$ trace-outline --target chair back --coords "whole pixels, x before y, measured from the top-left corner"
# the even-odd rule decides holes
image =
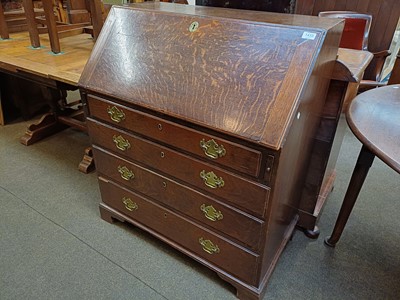
[[[341,18],[345,20],[345,23],[340,44],[340,47],[361,50],[367,50],[368,46],[368,37],[370,30],[372,20],[372,16],[368,14],[361,14],[356,12],[346,11],[326,11],[324,12],[320,12],[318,16],[321,17],[337,18]]]

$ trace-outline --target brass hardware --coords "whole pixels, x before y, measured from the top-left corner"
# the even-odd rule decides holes
[[[162,184],[165,189],[167,187],[167,183],[164,181],[163,180]]]
[[[223,145],[219,145],[212,139],[206,142],[203,138],[200,142],[200,146],[203,150],[206,156],[207,156],[213,159],[218,159],[216,158],[221,157],[225,156],[226,152],[226,151]]]
[[[162,124],[159,123],[158,125],[158,129],[161,131],[163,128],[162,129]]]
[[[220,251],[219,247],[218,246],[213,244],[210,240],[205,240],[201,237],[199,240],[199,242],[202,246],[204,251],[210,254],[219,253]]]
[[[138,209],[138,205],[129,198],[125,197],[121,199],[123,200],[121,201],[125,204],[125,208],[130,211],[133,211]]]
[[[119,136],[114,135],[113,138],[113,140],[116,146],[119,150],[125,151],[131,147],[131,146],[128,140],[123,138],[120,134]]]
[[[118,171],[121,175],[121,177],[125,180],[130,181],[128,180],[134,179],[135,176],[134,173],[125,166],[118,166]]]
[[[163,152],[160,153],[162,159],[163,158],[165,157],[165,153]]]
[[[204,169],[200,172],[200,176],[204,181],[205,185],[211,188],[216,188],[225,186],[224,185],[224,181],[221,176],[218,179],[218,177],[213,171],[206,173]]]
[[[107,112],[109,115],[112,121],[114,121],[118,123],[124,120],[125,119],[125,115],[123,111],[119,109],[115,106],[111,107],[109,107],[107,108]]]
[[[200,24],[196,21],[195,21],[191,23],[189,27],[189,31],[192,32],[196,31],[198,29],[199,25]]]
[[[200,207],[201,211],[203,211],[205,215],[206,218],[212,221],[216,221],[224,219],[223,218],[223,213],[222,215],[221,211],[217,211],[212,205],[207,206],[204,204],[203,203]]]

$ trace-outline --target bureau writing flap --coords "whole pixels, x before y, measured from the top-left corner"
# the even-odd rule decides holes
[[[112,8],[80,80],[81,88],[125,101],[135,105],[163,113],[276,149],[281,147],[299,105],[305,95],[312,96],[320,87],[308,84],[311,75],[327,78],[326,71],[320,71],[335,60],[341,28],[340,21],[327,20],[324,24],[304,16],[303,24],[300,16],[279,18],[275,14],[260,12],[247,12],[239,19],[235,10],[187,6],[162,3]],[[337,39],[327,38],[331,32],[337,35]]]

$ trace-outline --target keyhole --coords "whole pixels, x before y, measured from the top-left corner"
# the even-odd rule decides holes
[[[189,27],[189,31],[192,32],[196,31],[198,29],[199,25],[200,24],[196,21],[192,23],[191,24]]]

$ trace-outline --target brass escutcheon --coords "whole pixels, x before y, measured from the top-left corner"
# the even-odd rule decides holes
[[[217,178],[219,177],[212,171],[211,171],[207,173],[203,169],[200,173],[200,177],[204,180],[205,185],[211,188],[216,188],[223,187],[224,185],[224,181],[221,177]]]
[[[121,178],[128,181],[135,178],[135,177],[134,173],[125,166],[118,166],[118,171],[121,175]]]
[[[123,111],[119,109],[115,106],[111,107],[109,107],[107,108],[107,112],[109,115],[112,121],[114,121],[118,123],[124,120],[125,119],[125,115]]]
[[[205,155],[213,159],[218,159],[216,158],[221,157],[225,156],[226,152],[226,151],[223,145],[219,145],[212,139],[206,142],[203,138],[200,142],[200,146],[203,151],[204,151]]]
[[[125,151],[131,147],[131,146],[128,140],[123,138],[120,134],[119,136],[114,135],[113,138],[113,140],[116,146],[119,150]]]
[[[195,21],[191,23],[189,27],[189,31],[192,32],[196,31],[198,29],[199,25],[200,24],[196,21]]]
[[[203,211],[206,218],[212,221],[216,221],[224,219],[223,218],[223,213],[222,215],[221,211],[217,211],[212,205],[207,206],[204,204],[203,203],[200,207],[201,211]]]
[[[219,253],[220,251],[219,247],[218,246],[213,244],[210,240],[204,240],[203,237],[200,237],[199,240],[199,242],[202,246],[204,251],[210,254]]]
[[[130,211],[133,211],[138,209],[138,205],[129,198],[125,197],[121,199],[124,204],[126,209]]]

